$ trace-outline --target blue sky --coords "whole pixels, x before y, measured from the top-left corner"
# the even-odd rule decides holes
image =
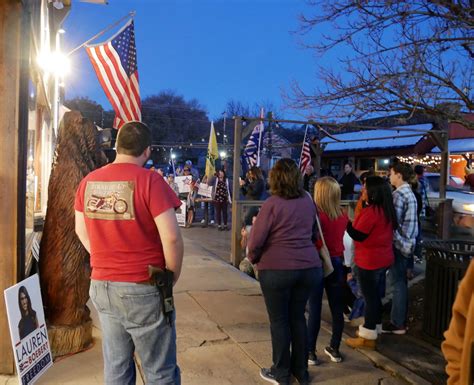
[[[308,9],[303,0],[110,0],[107,6],[75,2],[64,26],[66,31],[63,44],[65,50],[75,47],[132,10],[136,11],[135,23],[138,64],[142,97],[166,90],[172,90],[188,99],[196,98],[208,112],[210,119],[218,119],[230,99],[253,105],[262,101],[270,101],[278,108],[282,108],[281,89],[287,88],[291,80],[295,79],[313,88],[316,83],[316,60],[311,51],[302,48],[298,41],[299,37],[291,32],[298,28],[297,16]],[[83,48],[71,56],[73,68],[66,82],[66,97],[85,96],[97,101],[107,109],[111,109]],[[284,111],[282,117],[291,118],[298,117],[294,112]],[[102,37],[96,43],[106,39]]]

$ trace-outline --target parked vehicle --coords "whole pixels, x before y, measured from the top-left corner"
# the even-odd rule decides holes
[[[474,193],[466,189],[463,182],[464,182],[461,178],[454,176],[450,176],[447,188],[446,189],[446,198],[454,200],[452,201],[454,216],[454,221],[457,226],[469,228],[474,232]],[[439,198],[440,173],[425,173],[424,175],[427,182],[427,191],[428,199],[433,198]]]

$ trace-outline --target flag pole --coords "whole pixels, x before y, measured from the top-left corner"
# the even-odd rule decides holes
[[[260,167],[260,155],[262,140],[263,128],[264,128],[263,124],[264,124],[262,119],[264,118],[264,110],[262,106],[260,116],[261,119],[259,125],[259,138],[257,152],[257,161],[256,166],[259,167]]]
[[[301,166],[301,162],[304,149],[304,146],[306,139],[308,128],[308,124],[306,124],[306,126],[304,138],[301,152],[298,166],[299,167]]]
[[[91,38],[81,44],[69,52],[66,56],[69,56],[78,50],[92,41],[96,39],[119,24],[124,20],[128,18],[134,18],[136,14],[136,11],[131,11],[125,16],[120,19],[114,23],[110,25],[95,35]]]

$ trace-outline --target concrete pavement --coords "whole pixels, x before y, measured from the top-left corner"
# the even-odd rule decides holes
[[[176,287],[175,298],[177,313],[178,359],[182,374],[182,383],[191,385],[262,384],[268,383],[259,378],[259,368],[271,366],[271,345],[268,318],[258,283],[234,268],[211,253],[208,246],[202,245],[183,231],[185,239],[185,258],[182,276]],[[338,364],[331,363],[322,351],[327,344],[330,336],[328,325],[324,323],[318,341],[319,358],[324,362],[319,366],[310,368],[311,383],[340,384],[422,384],[426,382],[376,352],[364,353],[342,346],[341,351],[345,358],[345,362]],[[94,345],[90,350],[65,358],[60,358],[37,383],[42,384],[103,384],[102,372],[101,337],[99,328],[94,328]],[[0,384],[17,384],[16,378],[3,377]],[[216,232],[215,237],[225,237],[222,232]],[[142,384],[141,379],[137,379],[137,384]],[[226,249],[220,252],[227,253]]]

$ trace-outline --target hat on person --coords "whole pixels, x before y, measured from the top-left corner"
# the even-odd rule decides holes
[[[192,161],[191,160],[187,160],[185,163],[185,165],[190,166],[192,166]]]

